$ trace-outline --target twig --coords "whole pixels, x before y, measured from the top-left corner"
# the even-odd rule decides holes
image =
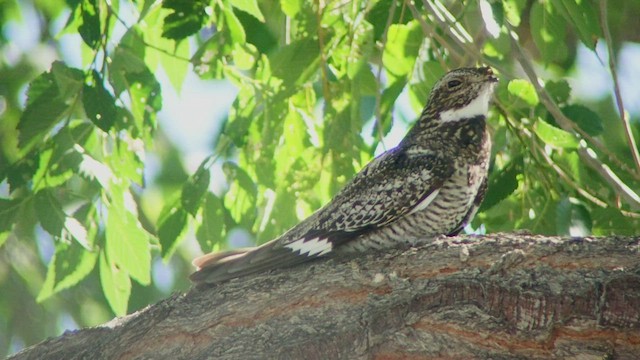
[[[325,5],[323,0],[317,0],[318,10],[316,14],[318,26],[318,40],[320,53],[321,63],[322,82],[323,94],[325,102],[330,107],[331,98],[328,81],[328,76],[326,68],[327,66],[327,60],[325,52],[325,44],[324,33],[322,25],[322,15]]]
[[[412,13],[412,14],[418,21],[421,26],[423,33],[425,37],[430,36],[437,42],[441,45],[445,47],[449,52],[449,56],[455,59],[455,61],[459,63],[463,56],[459,54],[458,50],[449,45],[446,39],[445,39],[432,28],[424,19],[420,13],[412,2],[409,0],[405,2]],[[447,69],[448,67],[441,54],[437,52],[439,62],[443,69]]]
[[[540,100],[554,117],[561,128],[567,131],[580,133],[582,135],[584,132],[572,123],[561,111],[544,88],[540,83],[533,67],[528,58],[525,56],[524,51],[513,36],[513,29],[505,22],[508,29],[511,46],[519,62],[536,90]],[[587,150],[591,150],[594,154],[596,153],[586,146],[579,148],[578,155],[593,169],[600,174],[603,179],[611,186],[615,189],[635,208],[640,208],[640,197],[624,183],[621,180],[611,169],[595,157],[590,156]]]
[[[627,117],[625,112],[615,64],[615,55],[607,17],[607,0],[600,0],[601,27],[604,35],[608,50],[609,66],[613,80],[616,103],[620,114],[620,118],[623,124],[626,139],[631,151],[636,168],[640,171],[640,155]]]
[[[391,6],[385,27],[382,35],[380,48],[381,52],[380,61],[380,65],[377,72],[376,79],[376,83],[380,88],[381,84],[381,80],[382,70],[384,66],[383,59],[384,51],[388,38],[388,31],[393,21],[394,16],[397,5],[396,6],[396,1],[392,1]],[[380,143],[386,152],[386,149],[384,142],[384,138],[382,126],[381,111],[381,92],[379,87],[375,94],[375,121],[378,129],[377,133],[379,138]]]

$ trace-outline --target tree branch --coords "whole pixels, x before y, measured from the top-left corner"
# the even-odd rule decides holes
[[[581,238],[567,239],[507,234],[497,234],[493,236],[440,238],[418,248],[369,254],[355,259],[332,259],[235,280],[213,287],[192,290],[185,294],[177,294],[143,310],[95,328],[69,332],[24,350],[12,359],[160,359],[234,359],[279,358],[287,359],[430,358],[434,357],[490,359],[510,357],[549,358],[591,357],[631,359],[640,352],[640,238]]]

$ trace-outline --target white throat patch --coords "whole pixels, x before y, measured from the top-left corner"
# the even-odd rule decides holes
[[[485,86],[481,94],[464,107],[452,110],[443,111],[440,115],[440,120],[443,122],[449,122],[472,118],[476,116],[482,115],[486,116],[488,112],[489,101],[495,85]]]

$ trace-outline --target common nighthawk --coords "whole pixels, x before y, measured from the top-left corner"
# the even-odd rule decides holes
[[[461,68],[449,72],[434,85],[426,106],[419,119],[398,146],[383,153],[368,164],[326,205],[279,237],[258,247],[208,254],[195,259],[193,263],[199,269],[189,277],[195,283],[216,283],[253,273],[294,265],[329,254],[362,251],[372,248],[385,248],[422,238],[458,234],[473,217],[484,196],[490,157],[491,142],[486,123],[489,102],[497,81],[490,67],[477,68]]]

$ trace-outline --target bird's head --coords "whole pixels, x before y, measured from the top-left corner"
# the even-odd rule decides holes
[[[494,75],[492,69],[488,67],[483,67],[479,68],[461,68],[450,71],[437,81],[432,90],[426,107],[422,115],[422,119],[427,118],[431,121],[438,121],[442,123],[472,118],[479,115],[487,115],[489,102],[498,79]]]

